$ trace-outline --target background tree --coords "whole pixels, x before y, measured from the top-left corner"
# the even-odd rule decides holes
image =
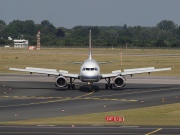
[[[164,40],[161,39],[156,42],[156,47],[166,47],[166,45],[164,41]]]
[[[163,20],[157,24],[158,25],[156,26],[162,30],[168,30],[166,31],[171,30],[172,30],[176,28],[176,26],[174,22],[169,20]]]
[[[123,29],[125,32],[128,28],[126,24],[125,25],[124,23]]]
[[[6,27],[6,23],[2,20],[0,20],[0,31],[1,31]]]
[[[129,26],[129,27],[125,24],[122,26],[76,26],[71,29],[68,29],[61,27],[56,28],[49,20],[44,20],[39,24],[35,24],[34,21],[30,20],[23,21],[19,20],[14,20],[7,25],[3,20],[0,20],[0,40],[1,38],[0,44],[12,44],[8,41],[8,37],[12,37],[14,39],[20,39],[24,38],[29,40],[30,45],[36,45],[36,35],[39,29],[41,32],[41,46],[84,46],[88,47],[89,37],[89,30],[93,31],[92,32],[92,42],[93,46],[118,46],[125,47],[126,43],[130,47],[171,47],[176,48],[174,47],[179,47],[180,41],[180,26],[176,25],[173,21],[163,20],[157,24],[158,25],[153,27],[133,26],[135,27]]]
[[[64,31],[60,28],[59,27],[56,33],[55,33],[57,37],[65,37],[65,35]]]
[[[43,20],[41,23],[41,24],[43,27],[47,27],[51,25],[51,23],[47,20]]]

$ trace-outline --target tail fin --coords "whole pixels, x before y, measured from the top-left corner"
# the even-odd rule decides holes
[[[90,29],[89,36],[89,59],[92,59],[92,53],[91,50],[92,52],[91,45],[91,31]]]

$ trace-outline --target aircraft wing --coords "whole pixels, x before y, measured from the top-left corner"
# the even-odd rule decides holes
[[[171,70],[171,68],[164,68],[156,69],[153,67],[151,68],[147,69],[149,68],[145,69],[147,68],[142,68],[139,70],[123,70],[125,71],[121,73],[122,76],[129,75],[137,74],[146,73],[157,72],[162,71]]]
[[[62,73],[62,76],[73,78],[79,79],[77,78],[79,78],[79,74],[66,73]]]
[[[59,71],[55,69],[51,69],[41,68],[27,67],[25,69],[17,68],[9,68],[9,70],[20,71],[24,72],[37,73],[41,74],[54,75],[58,76],[61,75],[67,77],[78,78],[79,74],[74,74],[68,73],[68,71],[63,70],[59,70]]]
[[[102,79],[111,77],[122,76],[131,75],[131,76],[135,74],[148,73],[162,71],[171,70],[171,68],[164,68],[156,69],[153,67],[149,67],[145,68],[141,68],[129,69],[125,69],[124,72],[121,72],[121,70],[113,71],[111,72],[113,73],[105,74],[101,74],[102,78]]]
[[[103,79],[111,77],[115,77],[121,74],[121,70],[115,70],[117,71],[112,71],[112,73],[106,74],[101,74],[101,78]]]

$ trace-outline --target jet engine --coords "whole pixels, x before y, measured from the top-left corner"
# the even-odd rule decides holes
[[[65,77],[61,76],[60,76],[55,79],[55,83],[56,87],[66,87],[67,83],[67,81]]]
[[[113,84],[115,87],[124,87],[125,85],[125,78],[121,77],[123,76],[118,76],[114,79]]]

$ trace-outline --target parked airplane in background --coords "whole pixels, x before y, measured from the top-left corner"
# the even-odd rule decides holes
[[[38,73],[42,74],[53,75],[57,76],[55,80],[55,85],[58,87],[64,87],[68,86],[68,89],[75,89],[75,87],[74,80],[78,79],[82,81],[83,82],[87,82],[88,85],[90,85],[94,82],[97,82],[101,80],[102,79],[104,79],[108,82],[105,84],[105,88],[108,89],[108,88],[112,89],[113,85],[115,87],[124,87],[125,85],[125,76],[128,75],[138,74],[143,73],[147,73],[161,71],[171,70],[171,68],[164,68],[156,69],[153,67],[142,68],[130,69],[126,69],[122,72],[121,70],[112,71],[112,73],[106,74],[101,74],[100,71],[99,63],[93,59],[92,60],[91,41],[91,31],[90,29],[89,38],[89,58],[83,62],[82,63],[79,74],[72,74],[67,72],[69,71],[61,70],[58,71],[55,69],[35,68],[31,67],[26,67],[25,69],[15,68],[9,68],[9,70],[22,71],[33,73]]]

